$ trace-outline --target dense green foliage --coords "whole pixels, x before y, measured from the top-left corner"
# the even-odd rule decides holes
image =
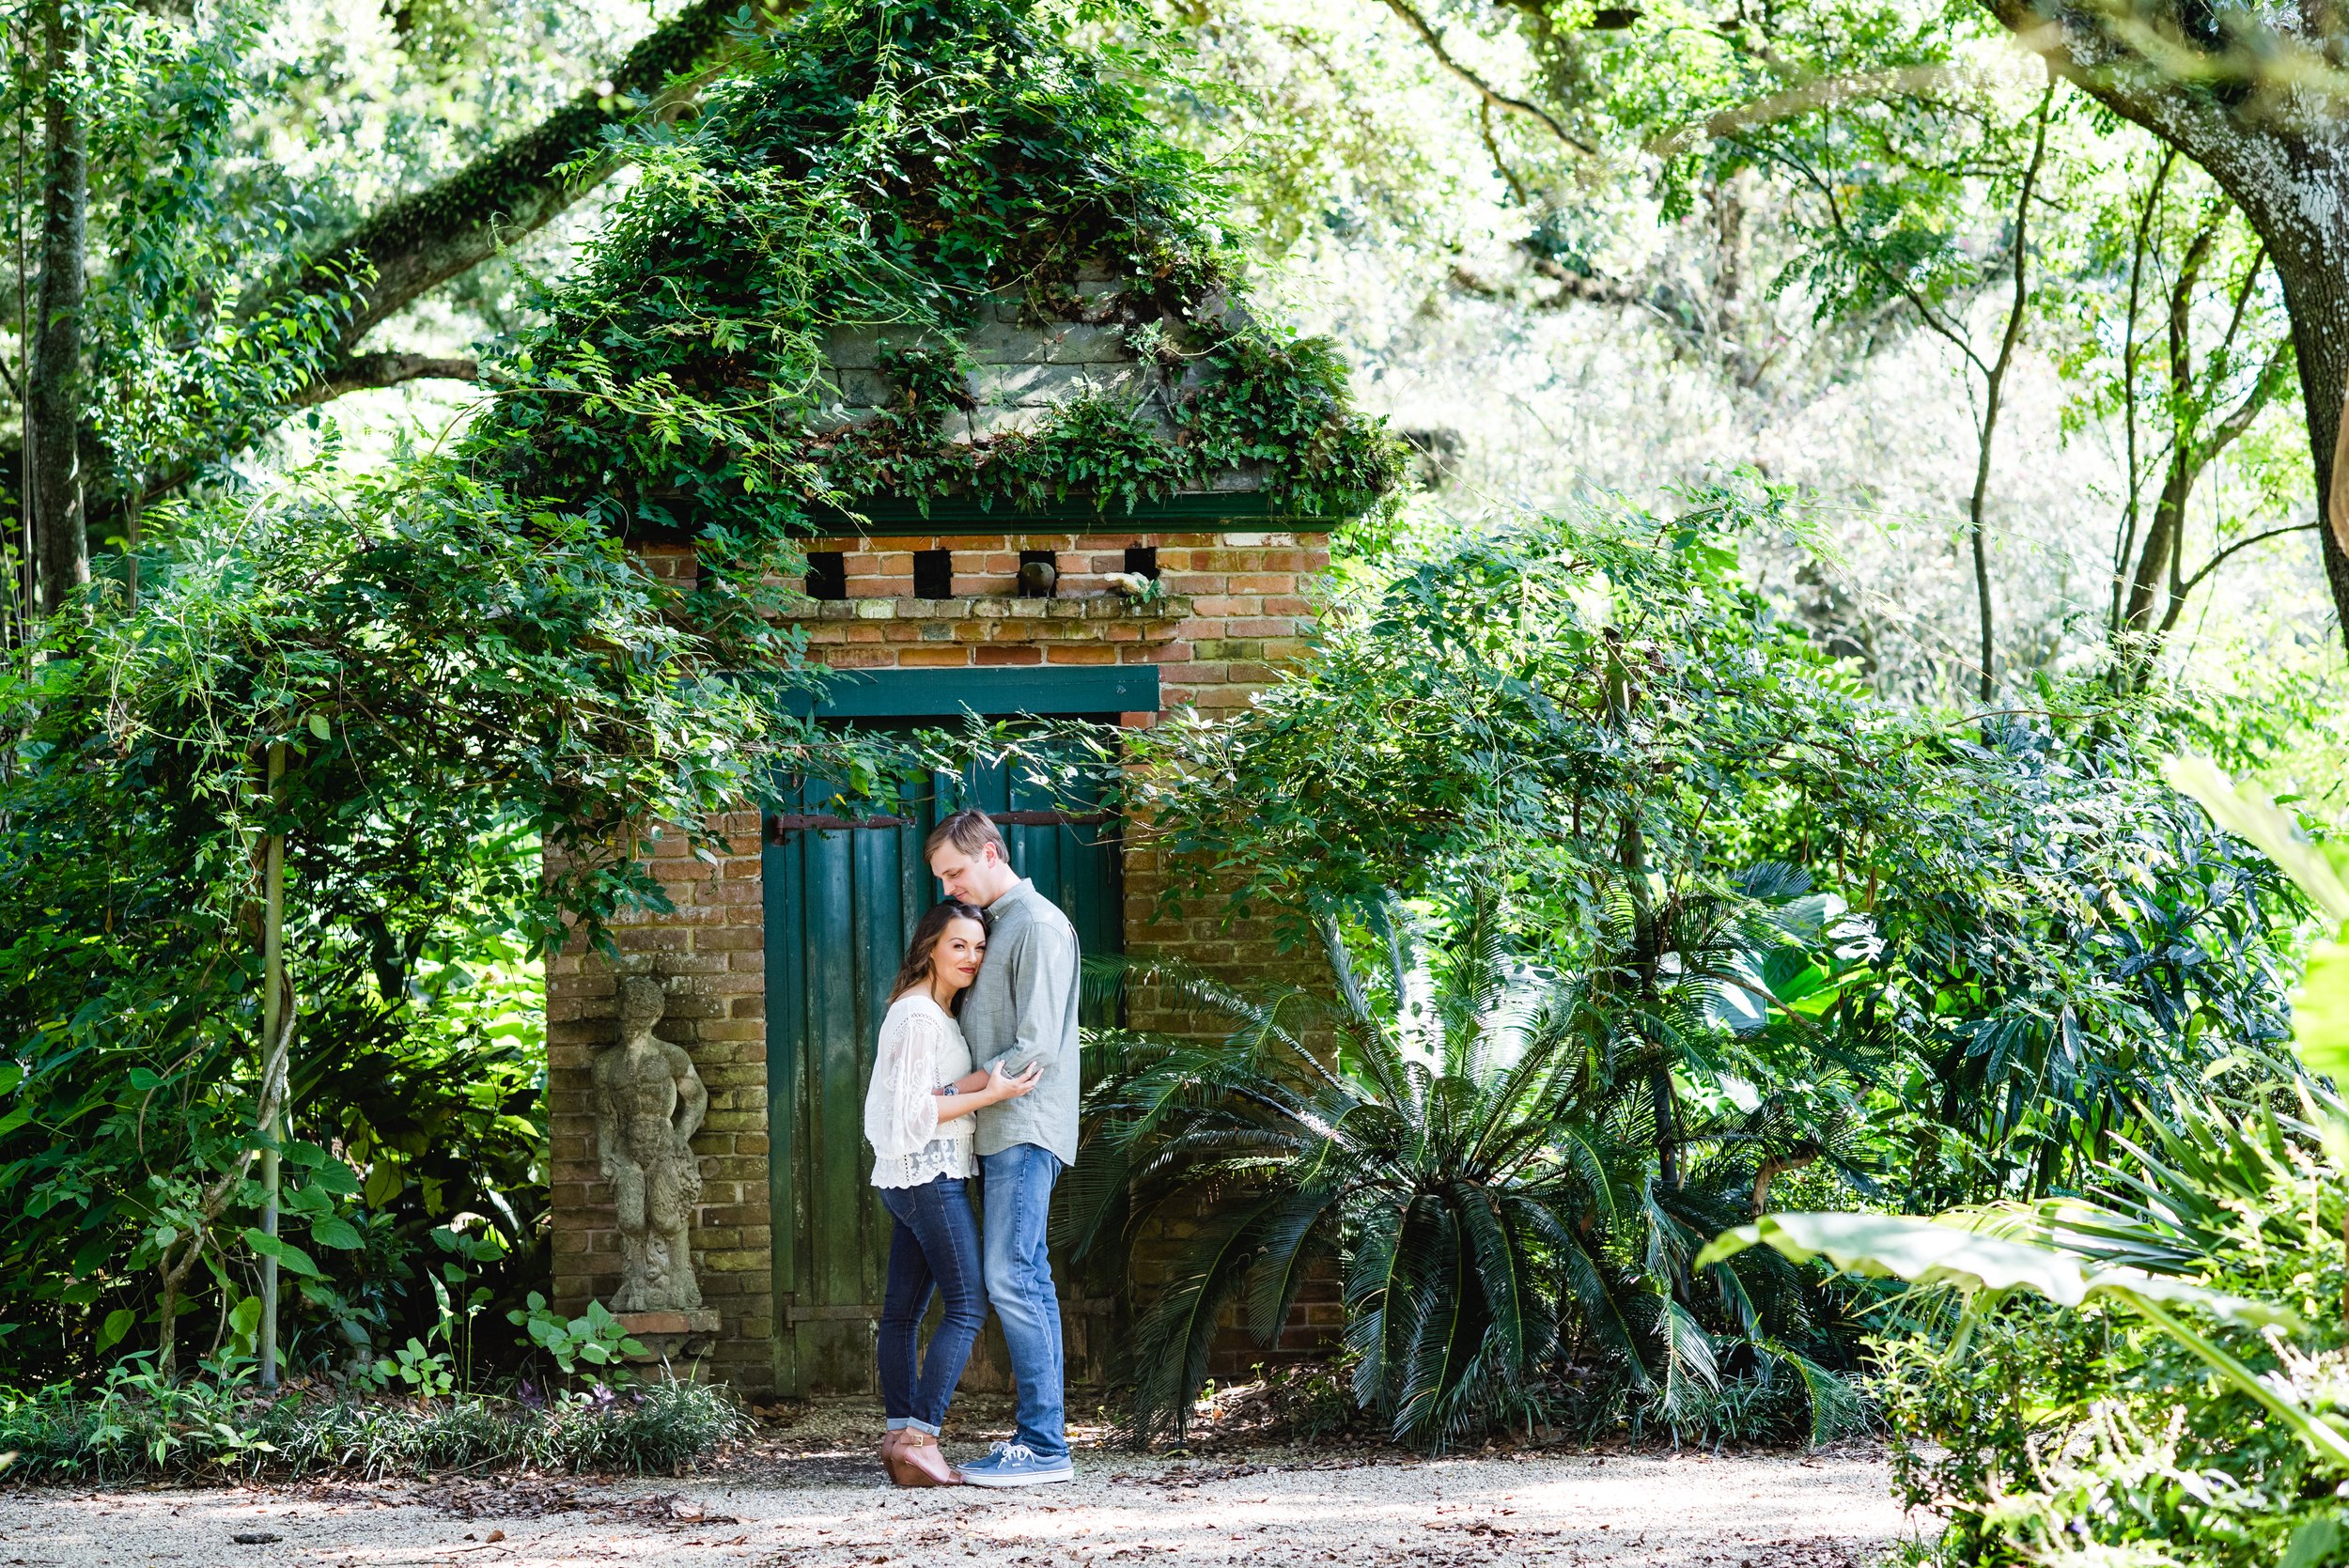
[[[2341,1373],[2349,1283],[2341,1239],[2349,1235],[2349,1110],[2331,1091],[2279,1077],[2238,1097],[2175,1094],[2147,1117],[2146,1135],[2098,1166],[2080,1197],[1964,1212],[1936,1223],[1875,1216],[1797,1215],[1766,1218],[1717,1240],[1705,1262],[1765,1242],[1795,1262],[1824,1255],[1842,1269],[1904,1280],[1933,1291],[1876,1349],[1900,1492],[1949,1521],[1930,1555],[1948,1562],[2036,1563],[2078,1560],[2190,1568],[2273,1562],[2318,1568],[2349,1551],[2340,1503],[2349,1462]],[[2182,761],[2170,771],[2219,821],[2266,848],[2331,921],[2349,920],[2349,886],[2287,812],[2205,766]],[[2338,1074],[2349,1049],[2349,975],[2337,942],[2319,944],[2303,990],[2292,1046],[2304,1067]]]
[[[24,1369],[81,1370],[121,1341],[162,1345],[170,1367],[183,1312],[199,1312],[199,1343],[250,1343],[255,1250],[267,1245],[299,1283],[290,1343],[303,1361],[350,1352],[359,1361],[445,1319],[447,1292],[514,1302],[542,1278],[545,1130],[537,955],[576,921],[591,934],[621,908],[666,902],[645,864],[653,823],[703,824],[803,737],[720,671],[788,668],[791,648],[755,616],[697,616],[694,597],[651,576],[590,519],[537,511],[520,529],[505,498],[419,458],[390,483],[301,488],[181,513],[139,565],[138,591],[103,583],[0,691],[12,745],[0,786],[0,1016],[9,1040],[0,1177],[15,1196],[0,1224],[11,1360]],[[257,1242],[253,1159],[260,1146],[260,843],[273,833],[286,842],[293,1032],[288,1238]],[[273,748],[287,760],[273,793],[265,768]]]
[[[11,1453],[9,1481],[55,1483],[151,1479],[195,1483],[295,1477],[339,1469],[377,1476],[510,1465],[543,1469],[675,1475],[743,1430],[745,1419],[726,1389],[666,1381],[615,1393],[609,1389],[558,1393],[551,1402],[526,1403],[472,1395],[421,1402],[375,1400],[314,1388],[262,1401],[242,1381],[173,1383],[126,1362],[86,1393],[60,1386],[24,1396],[0,1394],[0,1449]]]
[[[2144,1096],[2286,1034],[2283,989],[2296,897],[2284,878],[2163,784],[2131,711],[2061,693],[2046,717],[1949,724],[1878,701],[1738,577],[1737,549],[1759,529],[1787,520],[1782,495],[1718,490],[1664,518],[1613,505],[1444,542],[1390,560],[1325,631],[1318,655],[1234,722],[1163,725],[1135,749],[1160,768],[1129,785],[1194,878],[1178,895],[1285,919],[1292,939],[1386,890],[1456,902],[1474,890],[1495,892],[1526,953],[1570,973],[1622,963],[1635,996],[1680,965],[1706,973],[1718,900],[1748,868],[1771,861],[1797,867],[1819,891],[1816,965],[1737,974],[1724,995],[1750,1032],[1688,1037],[1692,1064],[1816,1097],[1833,1074],[1853,1071],[1884,1095],[1882,1131],[1903,1141],[1911,1201],[1923,1205],[2061,1185]]]
[[[2275,755],[2326,699],[2244,724],[2142,696],[2192,594],[2256,528],[2306,514],[2300,438],[2267,415],[2297,366],[2271,254],[2227,194],[2043,75],[1987,64],[1980,13],[1829,2],[1722,22],[1685,6],[1599,15],[1467,4],[1437,21],[1524,29],[1534,85],[1474,99],[1525,312],[1628,303],[1725,388],[1795,403],[1906,334],[1938,338],[1969,396],[1983,670],[1964,670],[1921,612],[1906,656],[1832,593],[1794,492],[1715,482],[1654,513],[1607,501],[1501,523],[1381,515],[1355,533],[1320,644],[1250,710],[1126,735],[1107,771],[1180,868],[1176,902],[1272,916],[1303,960],[1293,988],[1156,971],[1200,1007],[1197,1038],[1104,1035],[1076,1218],[1098,1248],[1161,1218],[1200,1219],[1193,1248],[1134,1336],[1139,1428],[1179,1428],[1225,1307],[1267,1340],[1321,1270],[1343,1291],[1348,1403],[1419,1445],[1517,1421],[1701,1437],[1824,1436],[1854,1417],[1855,1300],[1772,1210],[1983,1204],[2069,1312],[1973,1281],[1963,1314],[1906,1303],[1874,1368],[1907,1496],[1947,1515],[1946,1559],[2240,1564],[2343,1560],[2340,1110],[2278,1076],[2300,901],[2267,862],[2163,784],[2154,760],[2185,739],[2232,758]],[[397,104],[320,171],[273,155],[272,118],[323,136],[303,64],[269,54],[280,6],[94,10],[87,70],[64,83],[12,56],[3,101],[23,123],[60,89],[92,109],[96,228],[85,402],[104,578],[0,671],[0,1360],[44,1390],[0,1400],[0,1440],[33,1476],[190,1476],[504,1462],[668,1468],[734,1430],[723,1402],[676,1388],[509,1408],[475,1389],[540,1355],[568,1382],[630,1352],[616,1320],[547,1310],[541,955],[662,895],[643,863],[653,823],[694,824],[819,749],[824,776],[883,777],[882,760],[774,714],[800,651],[771,618],[806,526],[889,504],[1110,514],[1241,475],[1273,514],[1349,515],[1396,490],[1396,451],[1355,409],[1339,350],[1258,321],[1218,182],[1230,173],[1289,240],[1361,229],[1353,196],[1276,157],[1221,171],[1190,148],[1229,106],[1166,68],[1179,39],[1124,5],[827,0],[739,42],[734,74],[581,152],[643,97],[574,100],[489,162],[365,223],[357,183],[411,191],[482,141],[449,127],[551,103],[576,70],[489,70],[530,27],[440,1],[397,8],[407,54],[362,97]],[[521,165],[554,147],[580,176],[636,167],[582,262],[490,356],[486,396],[450,453],[186,491],[201,464],[250,449],[295,400],[412,371],[349,362],[345,330],[378,278],[320,239],[436,243],[472,210],[534,202]],[[2068,398],[2063,433],[2114,435],[2113,546],[2087,598],[2109,657],[2066,665],[2063,593],[2035,624],[1993,597],[1998,404],[2025,335]],[[967,436],[984,348],[1023,331],[1138,355],[1165,391],[1073,396],[1027,427]],[[259,1018],[259,846],[276,836],[291,871],[292,1128],[280,1144]],[[263,1255],[288,1271],[290,1357],[335,1388],[261,1408],[241,1392]],[[1414,316],[1505,297],[1462,236],[1420,213]],[[705,59],[719,15],[705,4],[639,59],[650,81]],[[703,547],[690,583],[646,573],[625,544],[690,536]],[[464,310],[503,326],[506,256],[459,284]],[[257,1231],[262,1152],[287,1160],[286,1234]],[[2012,700],[1978,715],[1891,704],[1976,681]],[[1630,227],[1702,238],[1617,276]],[[1636,182],[1564,151],[1581,137],[1638,155]],[[1756,588],[1761,557],[1799,557],[1796,590]],[[28,384],[21,309],[6,398]]]
[[[2079,1199],[1975,1211],[1935,1223],[1872,1217],[1793,1215],[1747,1228],[1714,1249],[1713,1257],[1762,1239],[1797,1261],[1824,1252],[1841,1266],[1933,1288],[1906,1305],[1875,1349],[1876,1389],[1891,1431],[1899,1495],[1949,1521],[1933,1559],[1954,1563],[2044,1564],[2084,1552],[2099,1563],[2183,1565],[2330,1564],[2348,1545],[2337,1494],[2349,1464],[2343,1423],[2342,1224],[2349,1212],[2340,1157],[2349,1151],[2349,1118],[2330,1094],[2305,1091],[2295,1104],[2279,1082],[2252,1100],[2201,1104],[2179,1095]]]
[[[1688,1265],[1702,1240],[1746,1217],[1796,1141],[1785,1107],[1772,1106],[1664,1133],[1681,1179],[1653,1179],[1671,1047],[1623,1031],[1607,968],[1562,984],[1508,946],[1481,902],[1465,927],[1432,946],[1399,907],[1377,910],[1367,975],[1330,930],[1334,1006],[1306,988],[1256,996],[1181,973],[1143,976],[1183,986],[1206,1014],[1238,1017],[1222,1042],[1164,1042],[1111,1034],[1094,1042],[1107,1067],[1088,1101],[1096,1126],[1074,1181],[1083,1237],[1209,1202],[1206,1235],[1138,1326],[1137,1430],[1179,1429],[1226,1307],[1244,1297],[1246,1323],[1269,1343],[1310,1278],[1334,1265],[1344,1292],[1353,1400],[1402,1441],[1437,1445],[1493,1424],[1525,1421],[1588,1429],[1655,1424],[1678,1436],[1836,1436],[1857,1416],[1857,1398],[1827,1362],[1844,1361],[1853,1338],[1839,1305],[1773,1256],[1697,1279]],[[1719,945],[1758,959],[1799,945],[1801,892],[1772,868],[1750,881],[1751,919]],[[1659,1000],[1685,1023],[1702,1007],[1700,984]]]
[[[594,508],[620,531],[684,528],[726,546],[777,536],[821,511],[957,496],[1029,510],[1073,499],[1118,511],[1243,468],[1259,469],[1273,509],[1319,515],[1356,512],[1395,484],[1395,460],[1384,437],[1352,411],[1345,373],[1325,344],[1298,341],[1254,321],[1237,303],[1238,258],[1215,223],[1218,200],[1207,172],[1153,125],[1141,91],[1161,70],[1150,55],[1081,52],[1024,8],[994,0],[943,5],[818,4],[775,34],[752,67],[720,89],[691,130],[651,133],[631,148],[642,173],[577,275],[548,299],[546,324],[521,335],[474,449],[524,489]],[[956,440],[970,393],[963,346],[974,332],[1004,329],[999,307],[1031,326],[1074,323],[1175,371],[1181,391],[1161,410],[1146,398],[1080,396],[1034,427]],[[838,410],[847,379],[876,376],[887,386],[879,415],[852,421]],[[879,370],[832,366],[827,348],[879,334]]]
[[[1260,1335],[1277,1327],[1279,1293],[1319,1253],[1347,1278],[1361,1398],[1406,1435],[1440,1441],[1477,1421],[1537,1408],[1542,1379],[1571,1365],[1603,1390],[1595,1403],[1704,1432],[1728,1374],[1794,1366],[1815,1391],[1843,1353],[1812,1334],[1836,1313],[1798,1280],[1750,1280],[1688,1261],[1709,1236],[1759,1212],[1790,1170],[1836,1201],[1912,1207],[2070,1192],[2176,1088],[2252,1087],[2282,1038],[2296,895],[2277,870],[2170,789],[2107,706],[1952,728],[1880,704],[1740,581],[1735,551],[1753,526],[1782,518],[1770,495],[1716,490],[1670,519],[1610,505],[1437,544],[1381,562],[1325,629],[1317,655],[1233,722],[1164,724],[1127,749],[1154,765],[1127,782],[1177,866],[1176,902],[1271,914],[1307,950],[1381,955],[1367,991],[1339,974],[1334,1013],[1298,996],[1220,995],[1252,1020],[1222,1048],[1116,1042],[1135,1069],[1108,1078],[1095,1101],[1097,1145],[1131,1164],[1141,1210],[1208,1190],[1253,1194],[1200,1248],[1142,1341],[1144,1416],[1174,1409],[1200,1375],[1214,1305],[1246,1289]],[[1788,1376],[1779,1430],[1836,1414]],[[1426,956],[1387,944],[1397,897],[1427,929]],[[1481,1237],[1464,1215],[1512,1216]]]

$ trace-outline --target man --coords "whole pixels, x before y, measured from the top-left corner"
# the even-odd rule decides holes
[[[983,1270],[987,1292],[1002,1326],[1018,1389],[1015,1437],[960,1471],[966,1483],[1009,1487],[1073,1481],[1073,1467],[1065,1432],[1063,1337],[1046,1243],[1050,1199],[1058,1175],[1076,1159],[1079,1126],[1079,943],[1066,915],[1010,867],[1001,832],[986,813],[969,809],[947,817],[926,840],[925,857],[948,896],[987,909],[990,923],[986,958],[962,1005],[960,1019],[980,1082],[997,1062],[1011,1078],[1040,1063],[1043,1073],[1032,1093],[976,1112],[983,1199]]]

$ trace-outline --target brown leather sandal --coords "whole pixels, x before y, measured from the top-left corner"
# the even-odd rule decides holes
[[[894,1483],[902,1486],[916,1483],[908,1480],[901,1455],[907,1437],[912,1435],[908,1428],[888,1431],[882,1439],[878,1451],[880,1463]]]
[[[909,1427],[903,1431],[901,1443],[895,1451],[892,1472],[899,1485],[918,1487],[964,1485],[963,1478],[944,1460],[936,1436]]]

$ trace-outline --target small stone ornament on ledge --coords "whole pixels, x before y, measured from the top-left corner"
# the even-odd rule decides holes
[[[653,1036],[666,1003],[661,986],[648,979],[629,976],[619,983],[620,1030],[618,1042],[599,1050],[592,1073],[600,1172],[613,1184],[621,1248],[621,1284],[609,1305],[634,1337],[653,1347],[656,1340],[677,1342],[657,1347],[667,1354],[685,1350],[684,1337],[716,1330],[716,1313],[705,1312],[691,1256],[691,1216],[703,1186],[690,1141],[708,1110],[708,1094],[686,1050]]]

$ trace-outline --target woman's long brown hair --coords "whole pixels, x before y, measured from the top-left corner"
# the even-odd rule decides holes
[[[907,952],[889,994],[893,1002],[911,989],[927,985],[934,971],[934,949],[951,923],[958,918],[978,924],[983,932],[988,928],[984,913],[979,908],[949,899],[936,904],[922,916],[910,940]],[[955,992],[949,1010],[957,1016],[969,987]]]

